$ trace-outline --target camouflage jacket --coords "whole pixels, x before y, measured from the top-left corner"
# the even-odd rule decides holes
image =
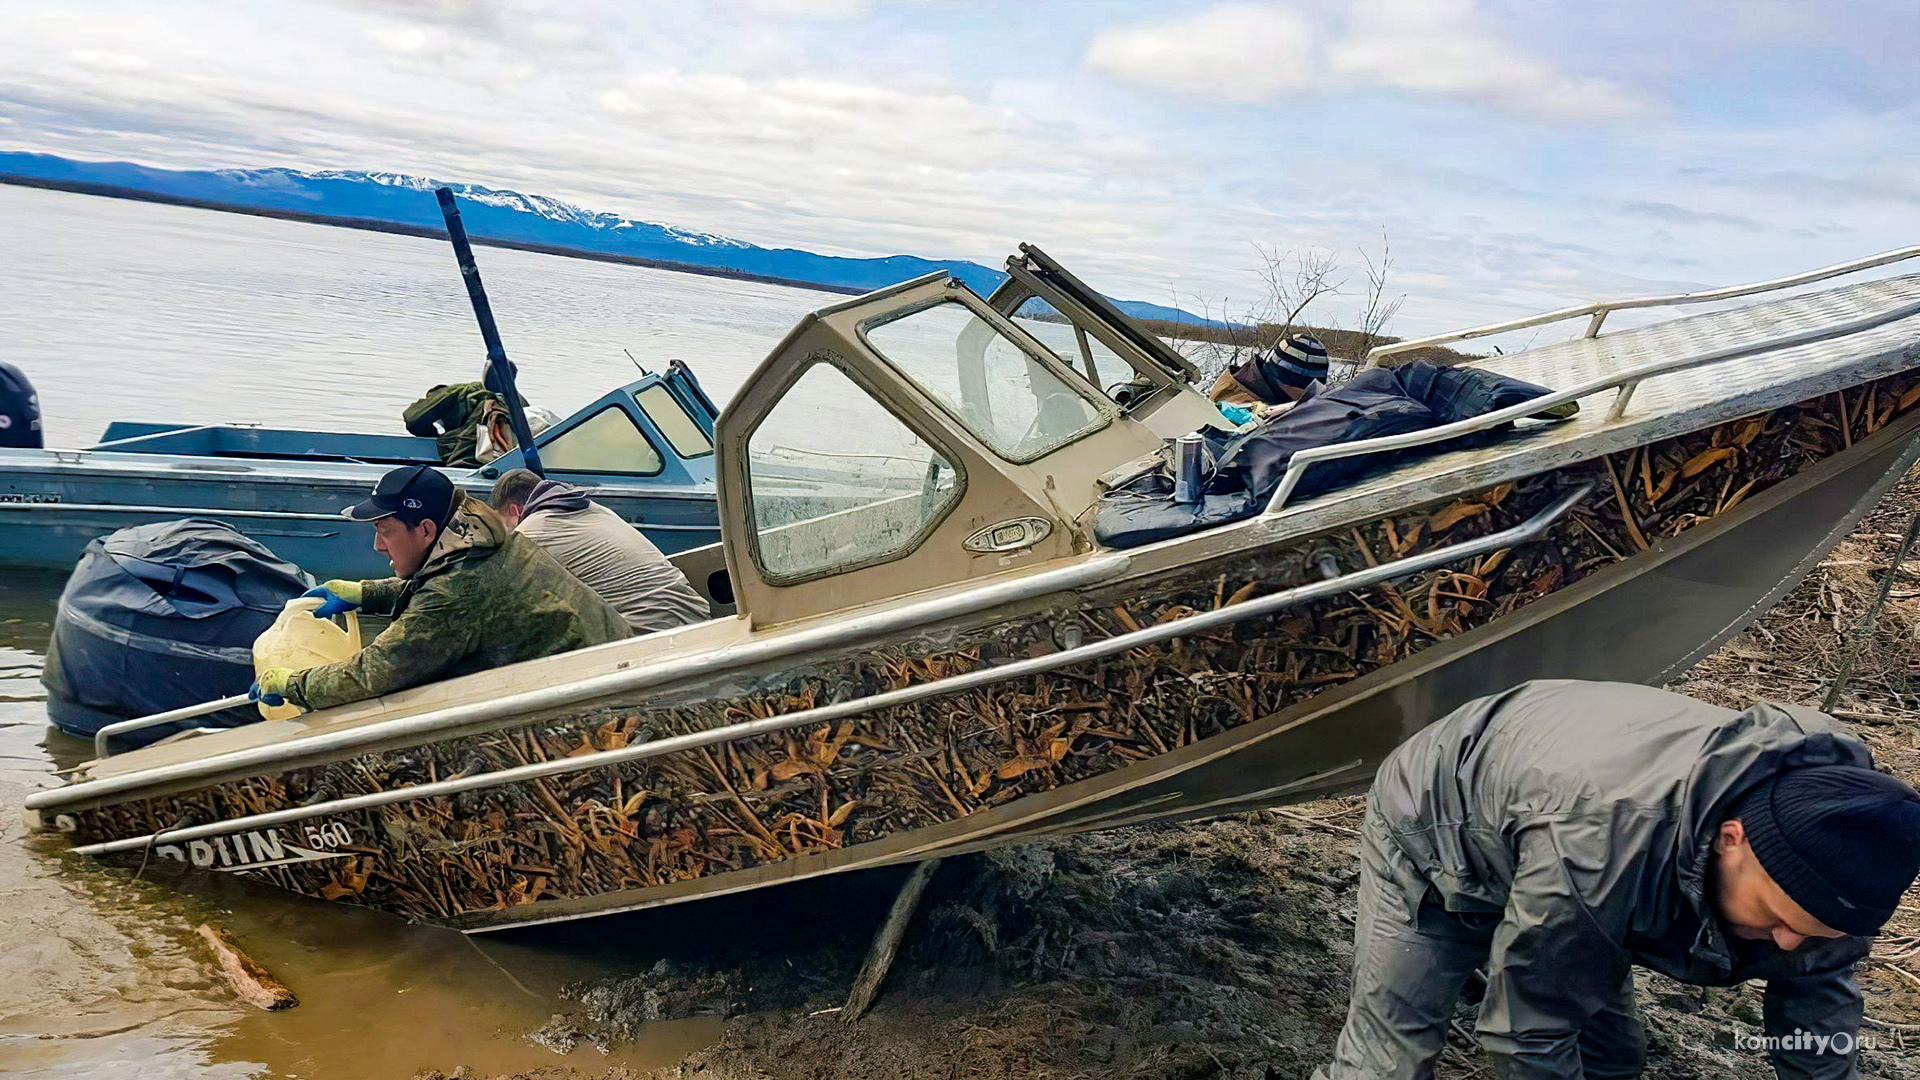
[[[624,638],[630,633],[622,616],[560,565],[533,540],[512,532],[485,504],[467,496],[415,576],[362,582],[364,612],[392,616],[393,622],[354,658],[301,671],[291,681],[286,695],[293,703],[315,711],[436,681]]]

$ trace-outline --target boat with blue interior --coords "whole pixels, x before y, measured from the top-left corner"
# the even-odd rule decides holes
[[[411,435],[287,429],[245,424],[193,425],[125,421],[112,423],[95,445],[69,449],[0,449],[0,568],[70,569],[91,540],[129,526],[189,516],[224,521],[319,577],[376,578],[391,573],[385,557],[372,550],[366,530],[340,517],[340,508],[361,499],[382,474],[400,464],[442,464],[434,438]],[[573,483],[635,525],[666,554],[717,543],[713,431],[718,410],[687,365],[676,360],[666,372],[646,372],[532,437],[546,474]],[[480,466],[443,467],[458,486],[483,499],[497,477],[525,462],[524,448],[514,448]]]

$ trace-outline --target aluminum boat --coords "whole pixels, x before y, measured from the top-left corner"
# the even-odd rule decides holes
[[[1096,828],[1237,812],[1359,789],[1394,745],[1461,702],[1536,677],[1666,682],[1752,621],[1802,576],[1920,455],[1920,276],[1821,284],[1920,254],[1915,247],[1776,281],[1691,294],[1596,303],[1374,350],[1367,364],[1393,364],[1410,350],[1573,318],[1588,322],[1572,340],[1470,362],[1552,388],[1551,396],[1443,428],[1302,452],[1258,516],[1123,551],[1101,548],[1087,522],[1113,475],[1218,415],[1193,386],[1193,366],[1038,251],[1024,246],[990,298],[934,274],[809,314],[771,353],[716,425],[721,544],[677,556],[696,575],[724,574],[738,613],[705,623],[456,679],[288,720],[173,739],[93,761],[26,803],[33,824],[66,832],[81,856],[169,859],[474,932],[637,909]],[[1331,458],[1393,452],[1393,461],[1352,485],[1295,497],[1301,474]],[[1746,305],[1603,334],[1610,312],[1739,299]],[[857,497],[814,498],[779,480],[799,465],[860,480]],[[1502,437],[1408,458],[1406,450],[1519,422]],[[1565,400],[1582,404],[1573,420],[1528,424],[1525,417]],[[1050,334],[1025,317],[1045,306]]]
[[[433,439],[404,435],[293,430],[246,425],[182,425],[125,421],[112,423],[94,446],[71,449],[0,449],[0,568],[69,569],[92,539],[127,526],[190,516],[225,521],[317,577],[375,578],[392,572],[364,530],[340,518],[339,509],[361,498],[380,476],[397,465],[441,462]],[[650,373],[603,396],[534,437],[548,473],[579,485],[638,527],[667,554],[712,544],[720,537],[713,494],[713,423],[718,412],[686,365],[677,362],[666,373]],[[445,469],[455,482],[483,498],[493,479],[522,462],[518,448],[482,466]]]

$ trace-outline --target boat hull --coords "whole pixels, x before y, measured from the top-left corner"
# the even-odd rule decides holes
[[[941,662],[992,666],[974,645],[902,645],[923,660],[896,653],[777,671],[753,698],[698,695],[559,722],[387,751],[342,762],[78,812],[73,823],[84,840],[133,837],[176,820],[213,821],[385,787],[402,800],[385,809],[344,809],[282,828],[222,832],[152,852],[214,869],[257,871],[295,891],[386,906],[413,917],[473,932],[676,903],[808,877],[1125,824],[1207,816],[1308,799],[1364,786],[1380,759],[1410,734],[1462,702],[1528,679],[1570,677],[1664,683],[1753,619],[1805,573],[1915,460],[1919,409],[1741,499],[1715,477],[1722,508],[1632,556],[1597,560],[1568,584],[1531,586],[1500,601],[1482,594],[1479,622],[1439,624],[1399,659],[1366,666],[1375,649],[1348,646],[1343,673],[1292,672],[1290,688],[1234,694],[1271,676],[1275,658],[1330,654],[1324,621],[1303,629],[1276,615],[1067,672],[941,700],[933,729],[899,709],[877,710],[854,726],[814,725],[805,740],[778,734],[627,765],[583,766],[563,780],[504,783],[453,796],[403,794],[412,785],[503,765],[607,749],[840,698],[834,682],[937,679]],[[1231,611],[1226,581],[1295,581],[1313,540],[1231,567],[1196,567],[1144,605],[1124,592],[1085,595],[1073,617],[1098,625],[1106,611],[1129,623],[1167,617],[1177,604]],[[1572,492],[1600,527],[1613,495],[1593,495],[1591,463],[1494,496],[1485,516],[1527,516]],[[1158,751],[1068,771],[1076,757],[1037,757],[1072,716],[1105,717],[1069,730],[1065,740],[1152,740]],[[902,821],[887,806],[901,776],[933,761],[953,761],[954,788],[925,768],[958,813],[940,810],[941,795]],[[1003,648],[1051,650],[1031,637],[1069,615],[1049,606],[979,629]],[[1524,551],[1515,544],[1508,572],[1565,560],[1572,517]],[[848,734],[867,756],[892,754],[894,778],[848,788]],[[1410,511],[1397,535],[1412,546],[1408,523],[1459,517],[1466,501],[1435,512]],[[1109,732],[1143,713],[1160,727],[1159,734]],[[1387,522],[1353,533],[1361,547],[1396,534]],[[1338,616],[1342,598],[1299,610],[1310,621]],[[1675,444],[1684,461],[1719,430]],[[1374,595],[1406,599],[1413,581]],[[1783,414],[1778,426],[1790,436],[1801,422]],[[1483,558],[1474,569],[1490,582],[1498,576]],[[1196,581],[1213,600],[1193,600]]]
[[[1666,684],[1750,624],[1793,588],[1920,458],[1920,415],[1916,415],[1766,491],[1723,516],[1615,564],[1515,613],[1250,723],[1128,767],[950,821],[848,847],[653,887],[430,920],[472,933],[668,905],[829,874],[923,860],[1098,829],[1220,816],[1364,790],[1383,757],[1422,727],[1469,700],[1530,680],[1559,678]]]

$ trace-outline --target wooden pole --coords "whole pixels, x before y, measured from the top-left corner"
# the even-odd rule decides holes
[[[886,978],[903,936],[928,882],[943,860],[936,858],[917,864],[905,881],[875,939],[841,1014],[842,1021],[852,1023],[869,1010]]]
[[[201,924],[196,932],[206,940],[219,964],[221,973],[233,987],[242,1001],[261,1009],[271,1011],[295,1007],[298,1003],[294,993],[269,972],[241,951],[226,931],[211,924]]]

